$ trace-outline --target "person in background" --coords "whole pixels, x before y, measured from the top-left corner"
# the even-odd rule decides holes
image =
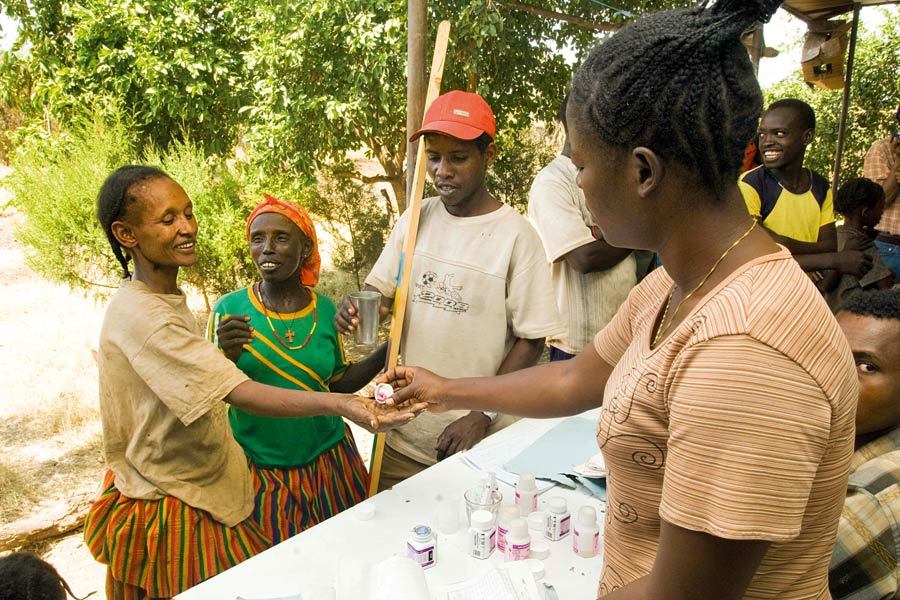
[[[574,75],[567,112],[572,158],[591,213],[610,245],[657,251],[664,264],[633,289],[611,322],[576,357],[494,377],[449,380],[406,362],[378,379],[395,383],[394,401],[417,399],[440,409],[496,410],[531,417],[562,417],[603,405],[596,433],[608,471],[603,570],[598,595],[606,600],[659,599],[672,600],[829,599],[827,569],[842,508],[853,445],[858,383],[849,346],[827,305],[788,251],[774,242],[749,214],[736,184],[743,151],[758,124],[763,98],[740,34],[757,21],[767,22],[780,1],[721,0],[695,8],[653,13],[628,24],[593,49]]]
[[[829,570],[829,587],[834,600],[880,600],[900,597],[900,458],[900,289],[865,291],[849,297],[836,317],[853,351],[859,382],[859,399],[856,414],[856,439],[848,487]]]
[[[286,417],[343,416],[373,431],[410,421],[423,406],[386,411],[371,400],[350,395],[293,390],[253,382],[205,338],[178,284],[179,270],[197,262],[197,225],[191,200],[180,185],[157,167],[126,165],[109,174],[98,194],[97,217],[126,278],[107,305],[100,336],[98,358],[100,408],[104,455],[108,468],[100,491],[86,518],[83,539],[96,560],[107,565],[106,595],[108,599],[170,598],[268,548],[272,542],[253,515],[254,499],[262,491],[228,425],[225,403],[257,415]]]
[[[0,600],[65,600],[69,596],[78,600],[83,600],[74,595],[69,586],[52,565],[33,554],[25,552],[15,552],[0,558]]]
[[[246,228],[250,254],[262,281],[219,298],[211,313],[207,334],[250,379],[278,387],[318,392],[352,393],[364,387],[384,367],[386,344],[358,363],[347,364],[340,336],[334,328],[335,306],[329,298],[314,292],[319,279],[320,259],[314,224],[303,206],[267,195],[249,215]],[[337,415],[321,415],[290,419],[259,416],[233,405],[228,412],[232,432],[249,459],[256,476],[263,482],[262,492],[255,497],[254,517],[276,544],[366,499],[369,477],[348,425]]]
[[[485,186],[486,173],[497,152],[494,142],[496,127],[493,111],[485,100],[473,92],[451,91],[437,98],[425,113],[422,128],[412,134],[411,140],[424,136],[426,167],[438,196],[423,201],[412,267],[412,275],[400,348],[404,364],[422,364],[444,375],[456,377],[506,373],[536,364],[543,350],[545,337],[561,331],[551,282],[539,236],[530,223],[512,207],[497,200]],[[411,427],[400,427],[386,438],[379,489],[386,489],[455,453],[472,447],[488,434],[512,422],[494,412],[474,410],[422,415]],[[409,210],[397,222],[382,253],[366,279],[366,288],[383,293],[382,315],[389,314],[403,260]],[[336,320],[339,331],[352,332],[359,323],[353,305],[346,299]]]
[[[894,118],[894,129],[890,136],[873,144],[866,155],[863,168],[863,176],[881,185],[885,193],[885,210],[878,227],[879,231],[875,243],[885,265],[893,271],[896,280],[900,282],[900,202],[898,198],[900,194],[900,105],[898,105]]]
[[[829,183],[823,176],[804,166],[806,148],[812,141],[815,129],[815,113],[809,105],[797,99],[783,99],[772,103],[763,114],[758,131],[758,144],[764,164],[741,175],[738,183],[750,214],[756,218],[776,242],[788,248],[803,270],[811,273],[815,282],[821,280],[826,270],[834,270],[841,274],[851,274],[861,279],[871,267],[871,258],[852,246],[838,253],[832,193]]]
[[[533,182],[529,195],[528,215],[540,234],[550,268],[558,308],[565,327],[563,334],[549,338],[550,361],[571,358],[591,342],[593,336],[609,322],[636,282],[636,260],[631,250],[616,248],[604,241],[588,210],[583,192],[576,184],[577,171],[569,157],[571,153],[565,116],[568,94],[563,98],[558,115],[567,136],[561,154],[540,171]]]
[[[831,271],[826,279],[835,275],[841,278],[836,286],[826,285],[826,299],[834,312],[840,307],[846,296],[864,289],[878,288],[883,289],[890,288],[894,281],[894,275],[884,264],[873,241],[876,233],[875,227],[881,218],[884,207],[884,191],[879,185],[866,178],[856,178],[845,182],[838,191],[835,202],[835,210],[844,217],[844,223],[837,228],[838,244],[839,251],[848,246],[854,247],[866,253],[873,260],[873,267],[861,279],[849,274],[841,276]]]

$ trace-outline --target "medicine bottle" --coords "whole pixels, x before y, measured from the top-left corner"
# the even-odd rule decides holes
[[[530,537],[528,533],[528,529],[527,522],[521,518],[516,518],[511,521],[509,529],[506,535],[504,555],[505,561],[511,561],[524,560],[530,558]]]
[[[426,525],[416,525],[412,530],[407,540],[407,556],[424,568],[428,568],[434,565],[436,561],[436,550],[435,539],[431,528]]]
[[[534,476],[528,473],[521,473],[516,488],[515,499],[515,503],[519,508],[521,517],[526,517],[537,509],[537,489]]]
[[[598,527],[596,510],[590,506],[582,506],[578,510],[573,529],[573,549],[576,555],[585,558],[590,558],[596,556],[599,552],[599,527]]]
[[[570,515],[567,509],[567,504],[564,498],[560,497],[554,497],[549,499],[546,515],[545,537],[552,541],[560,540],[568,534],[570,529]]]
[[[511,521],[520,516],[519,507],[512,505],[504,505],[500,507],[500,511],[498,516],[497,533],[497,548],[501,551],[505,551],[505,540]]]
[[[469,553],[474,557],[480,559],[486,559],[490,557],[496,546],[496,533],[493,523],[493,516],[489,511],[481,510],[477,510],[472,513],[471,521],[471,525],[469,529]]]

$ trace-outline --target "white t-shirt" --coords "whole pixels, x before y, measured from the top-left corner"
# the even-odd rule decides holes
[[[568,157],[559,155],[538,173],[530,190],[528,212],[542,239],[550,269],[557,302],[565,331],[562,335],[550,338],[549,343],[570,354],[576,354],[593,341],[593,337],[609,322],[636,283],[636,265],[633,253],[610,269],[601,272],[581,273],[571,267],[563,257],[572,250],[595,241],[589,228],[595,224],[588,210],[582,190],[576,184],[576,168]]]
[[[549,275],[538,234],[527,220],[507,204],[488,214],[471,217],[457,217],[448,213],[438,197],[423,200],[401,345],[403,364],[424,367],[446,377],[456,378],[494,375],[517,338],[534,339],[556,334],[561,330]],[[435,445],[437,438],[448,424],[465,415],[468,411],[450,411],[442,414],[426,413],[388,435],[387,442],[392,448],[417,461],[427,464],[436,463]],[[398,220],[381,255],[365,281],[389,297],[394,296],[409,219],[408,211]]]

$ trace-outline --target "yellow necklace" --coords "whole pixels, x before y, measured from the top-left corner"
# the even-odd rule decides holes
[[[263,309],[264,316],[273,334],[280,345],[289,350],[296,350],[303,349],[310,341],[317,326],[317,307],[311,292],[310,294],[313,305],[313,324],[305,340],[300,345],[294,346],[290,345],[296,335],[291,327],[285,323],[280,313],[274,310],[276,317],[282,324],[286,331],[284,335],[288,341],[283,340],[275,328],[269,316],[268,309],[265,303],[260,285],[256,283],[255,288],[256,294]]]
[[[751,233],[757,223],[755,219],[748,230],[732,243],[715,262],[700,282],[686,295],[680,300],[672,314],[672,320],[674,320],[684,302],[693,296],[693,294],[703,286],[719,265],[732,250]],[[667,328],[666,321],[669,309],[674,292],[677,286],[673,284],[666,301],[662,317],[660,321],[652,341],[652,347],[655,348],[662,332]]]

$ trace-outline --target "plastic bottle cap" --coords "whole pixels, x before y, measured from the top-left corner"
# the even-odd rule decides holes
[[[357,513],[358,519],[364,521],[371,520],[375,515],[375,508],[373,504],[369,502],[365,502],[358,505],[357,509]]]
[[[567,504],[565,499],[559,496],[550,498],[548,504],[548,508],[550,512],[558,514],[565,513],[567,510]]]
[[[530,492],[531,491],[536,491],[536,486],[535,479],[533,475],[528,473],[520,473],[517,488],[520,491]]]
[[[493,525],[493,515],[489,511],[481,510],[475,510],[471,516],[471,526],[476,529],[484,531],[490,530]]]
[[[528,527],[525,519],[519,518],[515,518],[510,523],[507,538],[508,540],[510,536],[517,537],[528,537]]]
[[[500,521],[507,524],[516,518],[520,517],[519,507],[515,505],[503,505],[500,509]]]
[[[540,581],[545,575],[545,569],[544,565],[542,561],[532,558],[525,561],[533,576],[536,581]],[[532,546],[532,554],[534,553],[534,549]]]
[[[597,517],[596,510],[590,506],[583,506],[579,508],[577,515],[577,521],[580,526],[592,528],[597,526]]]
[[[539,532],[543,532],[545,527],[545,521],[546,517],[544,511],[535,511],[528,515],[527,519],[529,529],[534,530]]]
[[[531,553],[534,558],[539,559],[546,559],[550,554],[550,549],[548,544],[541,542],[536,542],[531,545]]]
[[[412,532],[417,541],[424,542],[432,540],[432,531],[430,527],[426,525],[418,525],[412,528]]]

